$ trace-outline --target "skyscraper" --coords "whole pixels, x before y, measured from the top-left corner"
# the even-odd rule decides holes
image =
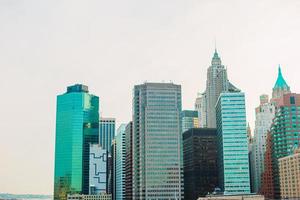
[[[181,113],[182,132],[182,133],[190,129],[191,128],[197,128],[199,127],[198,120],[198,112],[193,110],[183,110]]]
[[[107,183],[107,155],[107,151],[103,149],[102,148],[99,144],[91,144],[90,147],[90,158],[89,163],[90,161],[89,172],[89,194],[92,195],[98,195],[102,193],[106,193]]]
[[[259,192],[261,188],[262,176],[264,170],[264,156],[265,158],[267,132],[270,131],[271,125],[275,116],[275,112],[278,104],[281,98],[285,94],[290,93],[290,88],[287,84],[282,75],[281,69],[279,65],[277,79],[273,88],[271,101],[269,101],[268,95],[260,95],[260,104],[255,110],[256,115],[254,135],[253,146],[252,150],[253,154],[252,165],[253,166],[252,171],[252,179],[254,192]],[[267,187],[269,186],[264,186]]]
[[[55,159],[54,190],[54,200],[63,200],[67,199],[67,194],[72,193],[76,193],[89,194],[89,158],[90,144],[94,144],[98,143],[99,137],[98,130],[99,132],[99,97],[89,94],[87,86],[78,84],[68,87],[66,93],[57,96],[56,127]]]
[[[145,200],[154,199],[183,199],[182,148],[180,117],[181,107],[181,86],[170,83],[146,83],[134,86],[133,109],[133,199],[141,199]]]
[[[128,123],[125,130],[125,140],[126,152],[125,171],[125,200],[132,200],[133,190],[132,192],[133,178],[132,179],[133,171],[133,154],[132,145],[133,138],[132,121]]]
[[[116,149],[115,164],[116,162],[115,169],[115,196],[114,200],[123,200],[125,195],[125,163],[126,155],[125,136],[126,124],[121,124],[119,128],[117,130],[117,134],[115,139],[116,145]]]
[[[184,180],[184,200],[194,200],[201,196],[203,197],[209,193],[213,192],[216,187],[218,187],[218,179],[217,156],[217,134],[216,129],[198,128],[192,128],[183,133],[183,140]]]
[[[260,98],[260,104],[255,110],[255,117],[256,115],[255,123],[254,136],[253,140],[252,153],[253,159],[251,159],[252,161],[252,174],[253,192],[257,193],[259,190],[261,186],[261,179],[262,173],[264,170],[264,155],[266,148],[266,141],[267,133],[270,129],[272,122],[273,119],[275,115],[275,107],[274,103],[270,102],[268,96],[269,95],[261,95]]]
[[[207,126],[207,118],[206,101],[206,93],[201,93],[203,94],[198,93],[198,95],[195,101],[195,109],[198,113],[198,126],[202,128],[208,127]]]
[[[246,194],[250,193],[250,182],[249,167],[248,148],[246,124],[245,101],[244,93],[240,92],[225,93],[221,93],[217,102],[216,109],[218,148],[219,182],[221,189],[225,195],[234,194]]]
[[[111,149],[112,141],[115,137],[115,118],[103,118],[101,117],[99,124],[99,130],[100,138],[99,142],[103,149],[105,149],[110,153],[111,153]]]
[[[272,143],[272,163],[273,167],[274,187],[274,192],[275,198],[280,198],[280,189],[279,172],[279,168],[278,159],[289,155],[293,153],[294,149],[298,147],[300,143],[300,94],[290,93],[288,94],[284,94],[279,101],[278,106],[273,123],[271,127]]]
[[[205,91],[200,98],[201,98],[201,105],[202,109],[200,110],[201,114],[200,119],[200,127],[215,128],[216,128],[216,113],[215,106],[219,97],[220,93],[230,91],[232,91],[239,90],[229,82],[227,76],[227,70],[223,64],[222,66],[221,60],[218,54],[217,50],[215,50],[215,52],[211,62],[211,66],[208,68],[207,73],[206,89]]]
[[[114,140],[115,136],[115,118],[105,118],[101,117],[99,123],[99,143],[102,147],[104,149],[108,152],[107,157],[107,193],[112,193],[111,189],[113,188],[113,182],[112,184],[113,178],[113,168],[112,164],[113,164],[111,152],[112,150],[112,141]]]

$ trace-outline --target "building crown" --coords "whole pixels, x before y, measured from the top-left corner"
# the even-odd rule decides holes
[[[278,74],[276,82],[273,89],[289,89],[289,87],[284,78],[283,77],[281,70],[281,66],[279,64],[278,70]]]

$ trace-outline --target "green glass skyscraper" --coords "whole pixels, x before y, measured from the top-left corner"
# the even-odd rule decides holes
[[[81,194],[88,194],[89,190],[89,144],[98,143],[99,135],[99,97],[89,94],[87,86],[77,84],[68,87],[66,93],[57,96],[56,128],[55,160],[54,191],[54,200],[65,200],[68,194],[80,193]]]
[[[218,151],[219,184],[221,189],[224,193],[224,195],[241,194],[250,194],[250,180],[249,167],[248,150],[246,122],[245,101],[244,93],[236,91],[237,92],[229,92],[221,93],[217,102],[216,108]]]

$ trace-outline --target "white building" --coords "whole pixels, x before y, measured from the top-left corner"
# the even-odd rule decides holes
[[[89,194],[93,195],[97,195],[101,193],[105,193],[106,191],[106,184],[107,186],[106,179],[106,173],[107,163],[106,165],[107,157],[107,151],[97,144],[91,144],[90,147],[90,159],[89,180]]]
[[[274,118],[275,114],[275,105],[269,101],[268,95],[261,95],[260,98],[260,105],[256,108],[255,112],[256,114],[254,134],[252,149],[252,154],[253,158],[250,160],[254,163],[252,163],[252,174],[251,172],[252,178],[253,188],[253,192],[257,192],[260,188],[261,184],[261,176],[264,170],[264,153],[266,149],[266,141],[267,133],[271,126],[273,118]]]

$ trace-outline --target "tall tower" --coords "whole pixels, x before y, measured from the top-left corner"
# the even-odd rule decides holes
[[[217,119],[218,157],[219,181],[220,186],[225,195],[238,194],[250,194],[250,177],[249,170],[248,147],[246,122],[245,101],[244,93],[240,92],[227,92],[220,94],[216,107]]]
[[[258,192],[261,190],[267,191],[266,190],[267,185],[262,188],[262,178],[264,170],[270,170],[265,168],[265,155],[267,143],[266,144],[267,138],[267,133],[269,132],[275,116],[276,108],[277,108],[281,98],[285,94],[290,93],[290,88],[287,84],[282,75],[281,68],[279,65],[277,79],[273,88],[272,99],[269,101],[268,95],[260,95],[260,104],[255,110],[255,117],[256,115],[255,124],[253,144],[252,148],[253,148],[252,170],[253,192]],[[268,177],[264,175],[264,178]]]
[[[94,144],[98,143],[99,136],[98,132],[99,128],[99,97],[89,94],[87,86],[77,84],[68,87],[66,93],[57,96],[56,125],[55,161],[54,190],[54,200],[64,200],[67,198],[67,194],[74,193],[89,194],[89,164],[90,144]]]
[[[211,62],[211,66],[208,68],[207,73],[206,91],[207,99],[206,97],[207,103],[207,127],[210,128],[216,128],[216,114],[215,107],[217,100],[219,96],[222,91],[226,91],[228,90],[228,86],[227,71],[223,64],[222,66],[221,60],[217,52],[217,50],[215,50],[215,52]]]
[[[181,86],[170,83],[146,83],[134,86],[133,109],[133,200],[168,199],[183,199],[183,179],[182,156],[182,148],[180,114],[182,109],[181,92]]]
[[[116,157],[115,162],[116,160],[115,177],[115,181],[114,181],[116,186],[115,191],[116,191],[115,196],[115,200],[121,200],[125,199],[125,168],[126,154],[125,137],[126,137],[125,133],[126,128],[126,124],[121,124],[119,128],[117,130],[117,134],[115,138],[116,144]]]

